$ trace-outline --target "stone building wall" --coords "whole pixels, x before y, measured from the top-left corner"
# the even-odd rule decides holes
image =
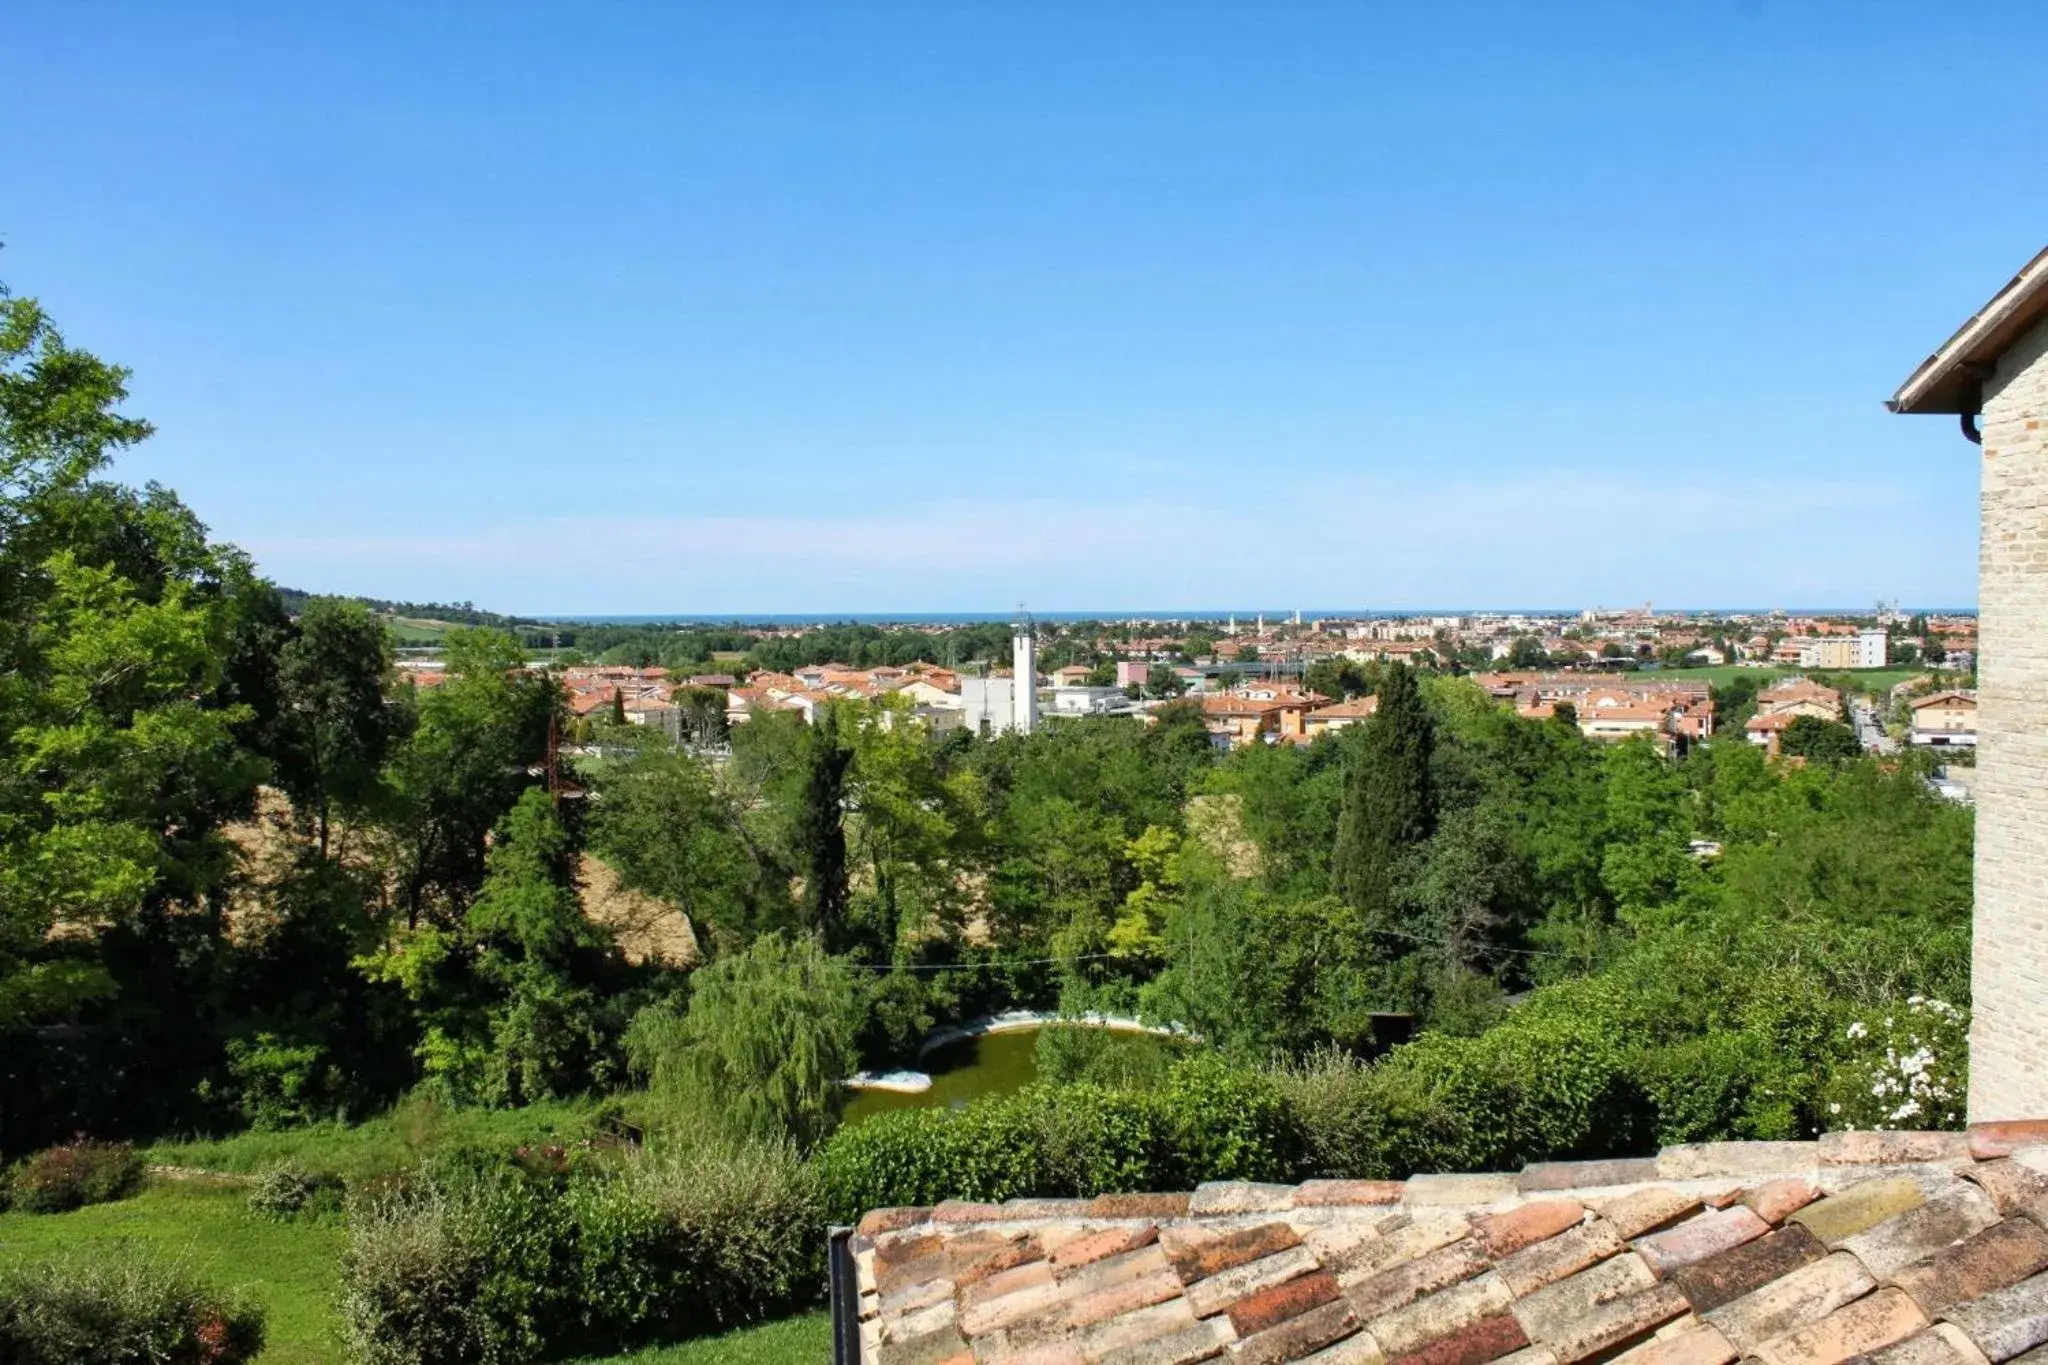
[[[1983,387],[1979,682],[1980,690],[1974,920],[1970,1119],[1981,1121],[2048,1115],[2048,322],[2042,322],[2008,349]]]

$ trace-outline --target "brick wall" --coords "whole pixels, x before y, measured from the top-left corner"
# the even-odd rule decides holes
[[[1974,918],[1970,1118],[1975,1121],[2048,1115],[2048,322],[2043,322],[2009,349],[1984,387],[1979,679],[1980,691]]]

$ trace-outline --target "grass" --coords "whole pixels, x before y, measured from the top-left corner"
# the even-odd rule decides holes
[[[354,1125],[334,1123],[271,1131],[251,1131],[225,1138],[157,1143],[143,1152],[150,1164],[234,1174],[257,1174],[287,1163],[357,1179],[415,1166],[426,1152],[441,1147],[481,1146],[500,1151],[549,1142],[570,1144],[595,1134],[601,1121],[601,1110],[589,1104],[541,1103],[517,1110],[450,1109],[428,1100],[411,1100],[385,1114]]]
[[[273,1222],[247,1210],[247,1191],[240,1186],[202,1180],[161,1181],[129,1200],[93,1206],[62,1215],[0,1214],[0,1259],[37,1256],[95,1246],[145,1245],[185,1261],[207,1279],[225,1285],[246,1286],[267,1311],[269,1343],[261,1358],[265,1365],[327,1365],[343,1360],[333,1304],[344,1232],[337,1220]]]
[[[245,1286],[267,1310],[268,1343],[260,1358],[262,1365],[340,1365],[344,1358],[334,1302],[339,1283],[339,1256],[346,1233],[338,1219],[277,1222],[250,1213],[242,1185],[192,1179],[160,1181],[131,1199],[58,1215],[0,1214],[0,1261],[92,1248],[143,1245],[186,1262],[202,1276],[223,1286]],[[584,1365],[821,1365],[830,1355],[829,1319],[824,1313],[813,1313],[709,1338],[580,1363]]]
[[[650,1348],[600,1361],[592,1359],[578,1365],[823,1365],[831,1356],[830,1316],[819,1312],[671,1346]]]

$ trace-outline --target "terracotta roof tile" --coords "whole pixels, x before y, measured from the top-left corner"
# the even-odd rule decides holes
[[[2028,1163],[2048,1162],[2048,1126],[1996,1126],[1971,1134],[1880,1134],[1792,1144],[1698,1144],[1647,1158],[1532,1165],[1517,1175],[1420,1176],[1407,1181],[1319,1181],[1299,1187],[1221,1181],[1189,1194],[971,1203],[869,1214],[853,1239],[862,1359],[872,1365],[1185,1365],[1222,1358],[1262,1365],[1308,1360],[1324,1365],[1566,1365],[1599,1358],[1637,1365],[1725,1365],[1741,1354],[1761,1365],[1992,1365],[2036,1351],[2048,1365],[2048,1176]]]

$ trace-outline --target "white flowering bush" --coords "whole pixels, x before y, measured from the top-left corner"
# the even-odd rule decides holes
[[[1841,1061],[1835,1066],[1826,1089],[1824,1123],[1827,1129],[1906,1130],[1956,1129],[1965,1126],[1968,1011],[1942,1000],[1914,995],[1898,1006],[1852,1020],[1844,1030]]]

